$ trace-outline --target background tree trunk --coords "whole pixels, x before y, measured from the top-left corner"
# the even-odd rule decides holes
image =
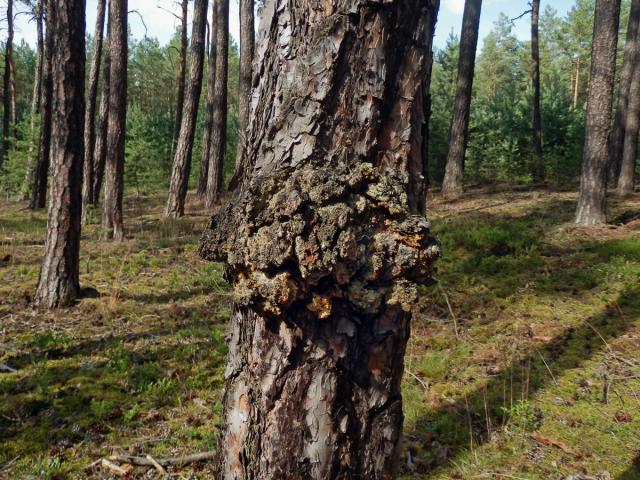
[[[631,195],[634,191],[634,185],[635,169],[638,152],[638,137],[640,126],[640,60],[634,70],[629,91],[629,95],[626,116],[626,121],[624,127],[625,136],[623,144],[623,154],[620,172],[618,179],[616,193],[619,196],[624,196]]]
[[[216,70],[216,53],[217,17],[215,4],[214,3],[210,34],[210,45],[208,61],[208,68],[207,91],[206,106],[203,133],[202,148],[198,186],[197,192],[200,197],[204,197],[207,187],[212,130],[213,125]]]
[[[533,178],[535,182],[544,182],[545,178],[545,168],[543,154],[542,131],[541,106],[540,65],[539,40],[539,16],[540,0],[533,0],[531,4],[532,8],[531,15],[531,36],[532,70],[533,103],[532,116],[533,148],[535,156]]]
[[[53,8],[48,10],[48,22],[53,25],[56,33],[52,56],[52,75],[54,88],[52,126],[52,179],[44,257],[35,298],[36,305],[43,308],[55,308],[69,305],[79,296],[79,258],[81,223],[81,190],[83,159],[84,80],[85,68],[85,0],[50,0]]]
[[[36,118],[39,113],[41,106],[41,97],[43,70],[43,56],[44,43],[43,20],[43,9],[42,0],[38,0],[34,6],[34,17],[36,24],[37,43],[36,48],[35,70],[33,92],[30,114],[30,132],[29,147],[27,161],[27,166],[23,188],[23,199],[26,200],[30,198],[34,180],[34,170],[37,163],[36,151]]]
[[[44,208],[46,203],[48,175],[50,162],[51,128],[53,83],[52,76],[52,58],[55,36],[54,25],[48,19],[51,14],[52,4],[52,0],[43,0],[43,6],[45,14],[45,32],[43,54],[43,73],[41,93],[41,113],[39,147],[38,160],[35,173],[31,199],[29,207],[32,209],[39,209]]]
[[[90,73],[87,91],[84,134],[84,162],[82,196],[82,222],[85,223],[86,219],[87,206],[91,203],[93,197],[94,175],[94,149],[96,136],[95,127],[95,121],[98,86],[102,55],[102,48],[105,18],[106,0],[98,0],[97,7],[97,13],[94,37],[93,54],[90,69]]]
[[[591,67],[585,129],[585,139],[579,200],[576,213],[576,224],[585,226],[606,223],[606,187],[609,144],[609,133],[611,126],[611,118],[617,42],[620,12],[620,0],[596,0],[593,42],[591,58]]]
[[[427,282],[439,250],[424,218],[417,215],[424,192],[423,167],[424,79],[432,54],[427,48],[433,34],[437,1],[425,0],[372,1],[368,0],[328,1],[312,13],[294,1],[277,8],[274,0],[266,1],[258,49],[259,69],[244,153],[252,158],[252,170],[228,207],[215,217],[201,244],[201,254],[208,259],[225,261],[228,278],[235,284],[235,305],[231,327],[222,434],[217,478],[242,479],[308,478],[313,479],[346,478],[389,479],[394,477],[403,416],[400,390],[404,355],[417,283]]]
[[[173,133],[173,137],[171,153],[172,158],[174,157],[179,137],[182,124],[182,118],[184,106],[186,77],[186,66],[188,46],[188,0],[182,0],[181,5],[181,45],[179,57],[178,78],[178,84],[176,100],[176,108]]]
[[[465,0],[460,48],[458,74],[454,109],[449,137],[449,145],[446,163],[445,174],[442,186],[443,196],[448,199],[457,199],[463,194],[463,182],[464,160],[467,145],[470,110],[477,44],[482,0]]]
[[[625,139],[625,123],[627,122],[629,97],[633,73],[640,62],[640,0],[632,0],[630,9],[622,68],[620,75],[618,103],[614,123],[614,127],[610,137],[609,160],[609,180],[614,186],[618,183],[623,153],[623,147]]]
[[[178,218],[184,216],[184,206],[188,189],[196,124],[202,87],[203,69],[207,20],[208,0],[195,0],[193,26],[191,38],[190,61],[190,72],[183,112],[178,143],[176,148],[168,199],[164,216],[171,218]]]
[[[0,157],[0,169],[8,157],[8,153],[11,144],[10,137],[13,133],[11,132],[12,106],[16,104],[12,102],[13,62],[14,17],[13,14],[13,0],[7,0],[7,37],[5,45],[5,58],[3,88],[3,130],[2,153]]]
[[[238,116],[238,138],[235,165],[235,169],[234,178],[241,178],[243,169],[242,162],[246,128],[249,114],[252,84],[252,68],[255,46],[254,5],[254,0],[240,0],[240,62],[239,85]]]
[[[94,173],[91,203],[93,206],[98,205],[104,176],[107,152],[107,139],[109,115],[110,79],[110,45],[109,36],[107,33],[106,42],[106,48],[104,57],[103,74],[103,82],[98,121],[96,129],[96,139],[94,153]]]
[[[110,89],[107,137],[106,179],[104,188],[105,192],[101,225],[109,230],[107,236],[116,240],[124,240],[124,232],[122,208],[124,181],[125,145],[127,98],[127,53],[128,49],[127,40],[127,0],[109,0],[109,42],[110,66],[109,81]]]
[[[205,203],[207,208],[213,207],[222,191],[223,185],[223,169],[226,146],[227,111],[228,50],[229,34],[229,0],[216,0],[215,6],[216,24],[216,36],[215,41],[217,50],[216,57],[216,74],[213,105],[213,116],[211,140],[209,151],[209,161],[207,186],[205,198]]]

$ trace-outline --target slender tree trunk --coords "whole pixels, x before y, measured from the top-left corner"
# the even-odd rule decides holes
[[[184,106],[186,77],[186,66],[188,46],[188,0],[182,0],[181,5],[181,43],[178,72],[178,87],[176,101],[176,108],[174,124],[171,155],[173,159],[179,138],[182,122],[182,118]]]
[[[10,138],[12,134],[11,130],[12,110],[12,84],[13,50],[14,28],[13,0],[7,0],[7,38],[5,46],[5,57],[3,87],[3,130],[2,153],[0,156],[0,169],[7,160],[11,142]]]
[[[94,175],[94,149],[96,136],[95,125],[95,120],[100,69],[102,57],[103,38],[105,18],[106,0],[98,0],[96,21],[94,39],[94,45],[87,92],[86,105],[84,135],[84,163],[82,197],[82,220],[84,225],[86,219],[87,208],[93,197]]]
[[[243,151],[245,147],[245,132],[247,125],[249,113],[252,84],[252,67],[254,55],[255,36],[254,15],[254,0],[240,0],[240,62],[239,85],[238,118],[238,139],[236,152],[235,169],[234,178],[241,178],[244,167],[242,165]]]
[[[103,70],[103,82],[97,126],[96,127],[96,138],[94,152],[94,173],[91,204],[95,206],[98,205],[104,176],[107,153],[107,139],[109,116],[110,78],[110,46],[109,37],[107,34]]]
[[[34,7],[34,16],[36,24],[37,39],[35,69],[33,93],[30,114],[30,132],[29,147],[27,161],[27,167],[23,187],[23,199],[26,200],[30,198],[34,180],[34,168],[37,163],[36,150],[36,119],[41,107],[41,97],[43,70],[43,54],[44,44],[43,21],[43,9],[42,0],[38,0]]]
[[[32,209],[41,209],[45,207],[47,194],[48,176],[50,161],[51,131],[53,82],[52,75],[52,58],[55,35],[55,26],[48,19],[52,7],[51,0],[43,0],[43,8],[46,16],[45,20],[45,32],[43,54],[43,64],[41,96],[41,110],[38,160],[35,173],[31,199],[29,207]]]
[[[539,16],[540,0],[533,0],[531,4],[532,8],[531,19],[531,40],[532,62],[532,76],[533,98],[532,121],[533,143],[533,147],[535,158],[533,177],[535,182],[544,182],[545,178],[545,168],[543,154],[542,131],[541,106],[540,65],[539,40]]]
[[[609,160],[609,180],[615,186],[618,182],[623,154],[623,147],[625,140],[625,125],[627,121],[629,97],[632,94],[631,89],[633,72],[637,67],[640,62],[640,0],[632,0],[629,17],[622,69],[620,75],[619,92],[618,103],[614,123],[614,127],[610,137]]]
[[[126,125],[127,97],[127,24],[128,0],[109,0],[109,49],[110,61],[109,82],[110,88],[107,136],[106,179],[104,189],[105,193],[104,198],[102,218],[102,226],[109,230],[107,236],[119,241],[124,240],[124,232],[122,207],[124,184],[125,143]]]
[[[431,53],[426,49],[433,32],[437,0],[364,0],[328,1],[311,14],[302,3],[266,1],[257,53],[261,72],[255,87],[244,155],[253,157],[252,168],[230,205],[215,217],[201,244],[201,254],[207,259],[226,262],[226,271],[235,288],[221,438],[216,479],[392,479],[395,474],[403,418],[401,392],[404,356],[417,285],[428,281],[439,250],[425,219],[418,214],[424,191],[422,150],[424,79]]]
[[[638,153],[638,137],[640,126],[640,60],[634,70],[629,91],[629,95],[625,119],[626,117],[624,128],[625,136],[623,144],[623,153],[619,177],[618,177],[616,193],[619,196],[627,196],[634,193],[634,184],[635,170]]]
[[[201,198],[205,195],[207,187],[212,130],[213,125],[216,70],[216,55],[217,17],[215,5],[214,4],[212,20],[210,31],[210,45],[208,61],[207,95],[203,134],[201,160],[200,165],[200,170],[197,193]]]
[[[576,213],[576,224],[585,226],[606,223],[606,187],[609,146],[609,133],[611,125],[611,118],[617,42],[620,13],[620,0],[596,0],[594,29],[586,120],[585,139],[579,200]]]
[[[216,57],[216,74],[213,105],[213,116],[211,142],[209,149],[209,161],[207,187],[205,197],[205,204],[207,208],[213,208],[223,190],[223,170],[226,145],[227,111],[228,50],[229,34],[229,0],[216,0],[215,6],[216,24],[216,36],[215,41],[217,50]]]
[[[453,114],[449,137],[449,146],[442,189],[443,196],[448,199],[457,199],[463,194],[463,182],[464,160],[467,146],[470,111],[478,34],[482,2],[481,0],[465,0],[459,59],[457,87]]]
[[[580,75],[580,71],[581,63],[579,56],[576,60],[576,73],[574,86],[573,93],[572,109],[574,112],[577,108],[579,96]]]
[[[208,0],[195,0],[190,55],[190,70],[178,143],[176,148],[168,199],[164,216],[171,218],[178,218],[184,216],[184,208],[188,187],[196,125],[202,87],[207,19]]]
[[[42,308],[54,308],[71,305],[79,295],[79,257],[81,226],[81,190],[83,159],[84,80],[85,68],[85,0],[50,0],[52,8],[48,9],[48,20],[56,32],[52,55],[53,101],[52,132],[52,173],[51,192],[48,214],[48,225],[44,257],[38,286],[35,296],[35,304]]]

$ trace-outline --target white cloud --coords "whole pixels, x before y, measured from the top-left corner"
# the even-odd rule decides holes
[[[455,14],[463,14],[464,10],[465,0],[445,0],[444,3],[444,7],[451,12]]]

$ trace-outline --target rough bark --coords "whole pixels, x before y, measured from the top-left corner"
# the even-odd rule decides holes
[[[588,226],[606,222],[606,187],[609,146],[609,135],[611,120],[616,54],[620,13],[620,0],[596,0],[593,42],[591,55],[592,59],[589,86],[585,131],[585,137],[580,192],[575,221],[577,225]]]
[[[463,182],[464,160],[467,145],[470,110],[478,34],[482,2],[481,0],[466,0],[465,4],[461,37],[456,95],[452,120],[449,136],[449,144],[444,177],[442,187],[443,196],[448,199],[457,199],[463,194]]]
[[[171,153],[173,159],[178,142],[182,123],[182,118],[184,106],[186,78],[186,66],[188,46],[188,0],[182,0],[181,5],[181,46],[179,56],[179,61],[177,78],[178,84],[176,99],[176,108],[174,124],[172,146]]]
[[[638,152],[638,136],[640,128],[640,65],[636,65],[633,74],[629,91],[629,95],[626,115],[626,119],[624,127],[625,136],[623,144],[623,153],[620,171],[617,183],[616,194],[623,197],[630,195],[634,192],[634,181],[636,164]]]
[[[11,130],[12,110],[12,91],[13,49],[14,29],[13,0],[7,0],[7,8],[6,12],[7,18],[7,39],[5,45],[5,49],[3,87],[3,128],[2,151],[0,158],[0,169],[7,159],[11,142],[10,138],[12,134]]]
[[[403,416],[400,388],[404,356],[417,284],[428,283],[439,248],[424,217],[418,215],[424,195],[423,165],[424,81],[431,54],[427,47],[433,32],[437,2],[421,0],[328,0],[311,9],[293,2],[267,0],[257,50],[256,74],[245,154],[253,167],[230,204],[219,212],[204,235],[200,251],[205,259],[225,262],[226,277],[233,283],[235,304],[231,325],[222,433],[216,478],[390,479],[394,476]]]
[[[640,0],[632,0],[630,9],[622,68],[620,74],[618,103],[615,118],[614,125],[610,140],[609,157],[609,179],[613,186],[617,184],[620,171],[623,154],[623,147],[625,140],[625,125],[627,121],[628,111],[628,106],[633,73],[640,61]]]
[[[55,25],[49,21],[49,16],[53,15],[51,11],[52,7],[52,0],[43,0],[43,4],[45,15],[45,32],[43,54],[43,64],[41,98],[41,108],[40,131],[38,160],[34,177],[34,184],[32,190],[31,201],[29,207],[32,209],[40,209],[44,208],[46,203],[48,176],[50,161],[51,131],[52,107],[53,82],[52,77],[52,58],[55,35]]]
[[[239,83],[238,116],[238,140],[236,150],[235,170],[234,177],[241,178],[243,168],[242,163],[244,144],[245,146],[245,131],[247,127],[250,106],[250,102],[252,83],[253,62],[255,46],[254,5],[254,0],[240,0],[240,60]]]
[[[86,97],[86,108],[84,126],[84,160],[83,175],[82,198],[82,218],[83,224],[86,220],[87,207],[91,202],[93,197],[94,175],[94,149],[96,136],[95,125],[98,86],[102,56],[103,38],[105,18],[106,0],[98,0],[96,22],[94,33],[94,40],[93,51]]]
[[[532,8],[531,15],[531,42],[532,64],[532,84],[533,90],[532,123],[534,162],[533,180],[538,183],[545,181],[545,168],[543,154],[542,131],[541,106],[540,65],[539,38],[539,18],[540,0],[533,0],[531,4]]]
[[[52,174],[51,191],[48,214],[48,223],[44,257],[35,298],[36,305],[42,308],[55,308],[70,305],[79,296],[79,256],[81,225],[81,190],[83,158],[84,79],[85,69],[85,0],[49,0],[53,8],[48,10],[48,22],[54,25],[56,34],[52,52],[53,104],[52,129]]]
[[[39,0],[35,3],[33,12],[36,25],[36,35],[37,40],[33,92],[30,113],[30,132],[29,147],[27,161],[27,167],[23,187],[24,200],[29,199],[31,190],[33,185],[35,167],[37,163],[36,151],[36,119],[41,107],[41,93],[42,89],[44,36],[43,25],[43,5],[42,0]]]
[[[198,186],[197,192],[200,197],[204,197],[207,187],[209,164],[210,151],[213,122],[216,72],[216,43],[217,29],[216,25],[217,17],[214,6],[211,26],[210,31],[210,45],[208,61],[207,96],[203,133],[202,148]]]
[[[107,149],[102,226],[107,229],[107,237],[117,240],[124,240],[124,232],[122,206],[124,183],[125,143],[127,100],[127,4],[128,0],[109,0],[109,50],[110,60],[109,79],[110,91],[106,149]]]
[[[184,216],[184,208],[188,187],[196,125],[202,87],[203,71],[207,18],[208,0],[195,0],[190,55],[190,70],[186,93],[178,143],[176,147],[168,198],[164,216],[171,218],[178,218]]]
[[[110,46],[109,37],[107,34],[106,43],[106,49],[104,57],[102,91],[97,125],[96,126],[96,138],[94,152],[94,172],[91,203],[93,206],[98,205],[104,176],[107,153],[107,140],[109,113],[110,81]]]
[[[216,74],[213,103],[213,115],[211,139],[209,150],[209,161],[207,185],[205,196],[205,204],[207,208],[213,208],[223,190],[223,168],[226,145],[227,111],[228,50],[229,34],[229,0],[216,0],[215,4],[216,26]]]

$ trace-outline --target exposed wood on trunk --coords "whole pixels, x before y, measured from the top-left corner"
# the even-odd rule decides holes
[[[585,133],[585,140],[579,198],[575,221],[577,225],[587,226],[606,222],[606,187],[609,146],[609,134],[611,123],[616,54],[620,13],[620,0],[596,0],[594,29],[586,120]]]
[[[30,205],[30,209],[40,209],[45,207],[46,201],[50,160],[51,132],[52,104],[53,85],[52,76],[52,55],[55,36],[54,25],[48,20],[52,10],[51,0],[43,0],[43,4],[45,16],[45,32],[43,54],[43,73],[41,95],[40,133],[38,159],[35,173]]]
[[[466,0],[465,5],[460,46],[458,73],[455,102],[449,137],[449,144],[442,190],[443,196],[448,199],[457,199],[463,194],[463,182],[464,160],[467,146],[470,111],[476,52],[482,0]]]
[[[106,169],[102,218],[102,226],[108,229],[107,237],[117,240],[124,240],[124,231],[122,209],[124,182],[125,143],[127,98],[127,11],[128,0],[109,0],[109,44],[110,64],[109,81],[110,89],[107,134],[107,146]]]
[[[177,78],[178,84],[176,99],[176,106],[171,154],[173,159],[177,145],[181,129],[185,95],[186,73],[186,66],[188,46],[188,0],[182,0],[181,5],[181,13],[180,17],[181,23],[181,45],[179,55],[179,61]]]
[[[86,97],[86,107],[84,129],[84,157],[82,199],[83,208],[82,213],[82,218],[83,224],[86,220],[87,207],[91,202],[93,197],[94,175],[94,149],[96,136],[95,125],[98,86],[102,56],[103,39],[105,18],[106,0],[98,0],[97,7],[97,12],[93,43],[93,51]]]
[[[212,131],[213,125],[214,105],[216,70],[216,44],[217,28],[216,26],[217,16],[214,5],[210,33],[210,44],[208,62],[207,95],[202,144],[202,149],[197,193],[201,198],[205,195],[207,187],[209,164]]]
[[[531,43],[532,65],[532,80],[533,94],[532,117],[533,148],[534,154],[534,165],[533,178],[536,183],[544,182],[545,178],[545,168],[543,155],[541,105],[540,66],[539,37],[539,16],[540,0],[533,0],[531,4],[532,8],[531,13]]]
[[[217,17],[215,42],[217,51],[216,56],[216,74],[213,103],[213,115],[211,141],[209,152],[209,162],[207,186],[205,196],[205,203],[208,208],[212,208],[218,200],[223,188],[223,169],[226,146],[227,108],[228,53],[229,31],[229,0],[215,0],[215,13]]]
[[[619,88],[619,95],[613,130],[611,134],[609,153],[609,180],[613,185],[617,185],[620,171],[623,154],[623,147],[625,140],[625,125],[629,114],[628,109],[629,98],[632,93],[631,89],[633,72],[638,66],[640,62],[640,0],[632,0],[631,5],[627,30],[627,35],[624,48],[624,54],[622,68],[620,75]]]
[[[81,190],[83,158],[84,79],[85,69],[85,0],[49,0],[52,8],[47,10],[48,21],[56,32],[52,55],[53,101],[52,132],[52,176],[47,229],[43,262],[35,298],[35,304],[42,308],[54,308],[71,305],[79,294],[79,258],[81,223]]]
[[[297,2],[266,1],[257,51],[257,69],[245,152],[252,169],[230,203],[214,218],[201,243],[201,254],[207,259],[226,262],[226,276],[234,285],[235,304],[231,324],[222,432],[216,478],[241,479],[307,478],[312,479],[347,478],[387,479],[394,478],[402,421],[401,381],[404,355],[417,285],[428,281],[440,249],[430,233],[427,220],[418,215],[424,195],[423,163],[424,81],[432,55],[427,47],[433,34],[437,2],[421,0],[328,0],[312,11]]]
[[[617,183],[616,194],[619,196],[624,196],[631,195],[634,191],[635,181],[635,170],[638,153],[638,136],[640,128],[640,61],[638,61],[634,69],[631,82],[624,126],[625,137],[623,144],[623,153],[621,165]]]
[[[105,45],[105,50],[103,70],[103,79],[102,90],[98,120],[96,127],[96,138],[94,152],[94,172],[91,205],[98,205],[104,176],[107,152],[107,141],[109,110],[110,84],[110,46],[109,37],[107,33]]]
[[[13,74],[13,51],[14,29],[13,0],[7,0],[7,8],[6,12],[7,18],[7,38],[5,44],[4,71],[3,84],[3,128],[2,151],[0,157],[0,169],[8,157],[9,150],[11,143],[10,139],[13,134],[11,122],[13,117],[12,112],[12,106],[15,111],[15,104],[12,100],[12,83],[15,82]]]
[[[168,198],[164,216],[172,218],[178,218],[184,216],[184,208],[187,192],[191,167],[193,146],[202,85],[207,18],[208,0],[195,0],[193,24],[190,53],[190,70],[179,137],[176,149]]]

